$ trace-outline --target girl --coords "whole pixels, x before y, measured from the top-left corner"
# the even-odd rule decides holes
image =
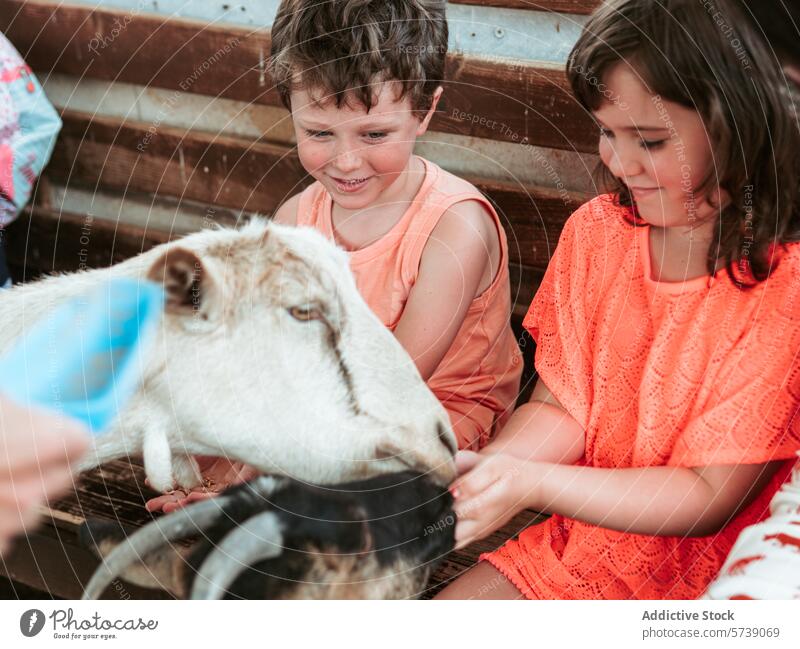
[[[787,477],[800,442],[800,281],[799,209],[800,145],[795,108],[762,44],[732,1],[630,0],[603,7],[590,19],[568,60],[568,76],[579,102],[594,115],[600,130],[599,158],[613,183],[613,192],[593,199],[570,217],[524,324],[537,341],[536,359],[539,381],[531,401],[516,411],[504,430],[482,453],[460,453],[461,478],[453,485],[459,519],[456,536],[460,547],[489,534],[525,507],[554,514],[545,523],[528,528],[443,591],[441,597],[614,598],[695,598],[703,593],[720,568],[741,529],[767,517],[770,498]]]
[[[61,118],[47,99],[43,90],[30,68],[8,40],[0,33],[0,287],[11,286],[11,278],[7,267],[3,241],[4,228],[14,220],[29,200],[34,190],[34,182],[48,162],[61,127]]]

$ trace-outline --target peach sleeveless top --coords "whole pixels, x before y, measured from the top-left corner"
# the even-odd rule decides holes
[[[518,393],[522,364],[520,352],[510,325],[510,289],[507,241],[497,214],[486,198],[471,184],[443,170],[434,163],[424,160],[426,170],[424,181],[406,212],[391,230],[379,240],[349,254],[351,268],[360,292],[369,306],[391,331],[396,327],[417,277],[421,258],[428,239],[444,213],[459,201],[475,200],[484,205],[494,219],[501,247],[499,269],[492,283],[471,305],[452,345],[428,382],[430,388],[448,411],[460,448],[481,448],[510,416]],[[313,184],[300,195],[296,225],[313,227],[335,242],[332,220],[332,197],[319,182]]]
[[[585,465],[608,468],[753,464],[785,460],[765,489],[718,533],[703,537],[647,536],[614,531],[557,515],[529,528],[495,552],[483,555],[530,599],[691,599],[699,597],[719,571],[741,530],[768,517],[770,500],[790,472],[800,440],[800,244],[787,244],[771,277],[750,290],[740,290],[724,271],[678,283],[652,280],[648,228],[630,225],[630,212],[607,195],[589,201],[570,217],[524,323],[536,341],[535,369],[556,398],[586,430]]]

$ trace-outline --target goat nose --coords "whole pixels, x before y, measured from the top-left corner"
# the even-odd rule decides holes
[[[440,420],[436,424],[437,437],[449,452],[452,457],[457,453],[457,448],[455,438],[451,428]]]
[[[399,456],[397,458],[411,470],[418,473],[429,476],[436,483],[442,486],[449,486],[457,476],[456,466],[453,457],[449,454],[444,457],[439,456],[432,466],[431,462],[432,458],[414,454],[412,455],[407,453]]]
[[[433,479],[439,484],[443,486],[448,486],[457,478],[457,472],[455,463],[451,458],[450,461],[441,464],[434,469],[432,473],[433,475]]]
[[[436,450],[428,460],[428,465],[432,474],[433,479],[442,485],[449,485],[457,476],[454,458],[457,451],[457,441],[448,416],[444,414],[443,418],[437,418],[434,429],[437,437],[435,445]]]
[[[445,453],[445,448],[437,443],[438,449],[432,453],[414,449],[401,450],[393,442],[379,446],[376,453],[376,459],[381,460],[391,459],[402,464],[413,472],[429,476],[433,481],[442,486],[448,486],[457,476],[453,455],[448,448]]]

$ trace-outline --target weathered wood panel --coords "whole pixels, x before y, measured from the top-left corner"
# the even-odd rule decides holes
[[[171,239],[170,233],[151,229],[149,230],[123,223],[117,223],[100,220],[87,215],[68,214],[42,208],[26,209],[20,218],[9,226],[5,234],[6,251],[9,263],[16,268],[24,269],[24,275],[15,279],[22,280],[44,273],[106,267],[136,255]]]
[[[116,119],[65,111],[63,118],[64,125],[47,171],[48,176],[65,184],[80,183],[122,191],[131,190],[188,199],[208,204],[270,214],[283,202],[312,181],[290,148],[233,137],[132,122],[122,124]]]
[[[71,75],[124,82],[271,105],[280,103],[265,68],[271,43],[267,31],[215,26],[186,20],[52,3],[25,3],[18,0],[0,0],[0,28],[24,55],[33,68],[42,75],[54,71]],[[596,150],[596,132],[591,119],[570,95],[563,71],[558,66],[454,56],[449,57],[445,99],[431,126],[434,130],[503,141],[587,152]],[[171,55],[164,58],[165,47]]]
[[[508,241],[510,262],[541,271],[545,270],[554,250],[566,219],[586,200],[585,196],[569,192],[559,192],[550,189],[520,186],[474,178],[469,178],[471,182],[493,202],[504,224]]]
[[[8,261],[15,269],[24,269],[25,273],[17,274],[16,280],[32,279],[40,274],[109,266],[146,251],[158,244],[181,238],[179,234],[151,228],[147,229],[124,223],[95,218],[84,214],[73,214],[40,207],[26,210],[20,218],[9,226],[5,235]],[[524,316],[543,275],[544,271],[511,263],[510,268],[511,294],[515,320]]]
[[[287,198],[304,188],[312,180],[302,168],[294,150],[289,147],[253,142],[242,138],[224,137],[172,128],[160,127],[153,136],[144,123],[128,122],[123,125],[113,119],[101,118],[74,112],[64,112],[64,127],[46,174],[56,182],[121,191],[147,192],[269,215]],[[546,268],[564,222],[585,197],[575,193],[468,178],[495,203],[506,228],[511,261],[540,270]],[[148,145],[141,152],[143,141]]]

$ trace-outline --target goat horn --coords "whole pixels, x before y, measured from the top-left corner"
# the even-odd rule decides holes
[[[282,553],[282,535],[278,516],[271,510],[254,516],[226,535],[215,550],[205,559],[197,574],[192,588],[191,599],[220,599],[227,589],[244,569],[259,561],[277,557]]]
[[[192,533],[207,527],[219,517],[222,509],[231,499],[228,495],[215,498],[197,503],[146,525],[117,546],[102,562],[85,588],[82,600],[98,599],[107,586],[133,562],[142,558],[166,542],[172,540],[188,536]]]

